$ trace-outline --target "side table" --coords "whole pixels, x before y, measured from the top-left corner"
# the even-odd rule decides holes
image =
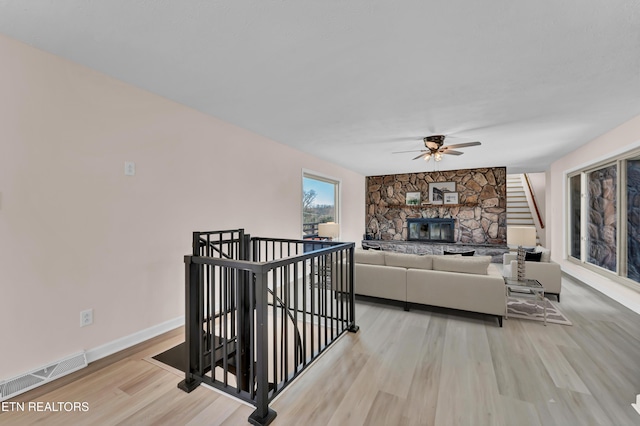
[[[506,290],[505,309],[505,318],[508,318],[508,310],[507,308],[508,298],[513,295],[515,297],[535,298],[536,302],[536,308],[540,307],[538,302],[542,302],[544,323],[545,327],[547,324],[547,313],[543,287],[541,283],[534,279],[528,279],[520,280],[504,277]]]

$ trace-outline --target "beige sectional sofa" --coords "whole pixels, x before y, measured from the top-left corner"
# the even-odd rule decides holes
[[[412,303],[442,307],[493,315],[497,316],[500,327],[505,313],[505,285],[501,272],[496,265],[491,263],[491,256],[469,256],[419,255],[382,251],[356,249],[355,254],[355,294],[394,300],[404,302],[407,311]]]

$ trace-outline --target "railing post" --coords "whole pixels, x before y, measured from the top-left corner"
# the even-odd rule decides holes
[[[201,328],[197,326],[201,323],[198,318],[199,306],[198,308],[200,285],[199,266],[191,261],[193,256],[185,256],[185,342],[187,354],[188,366],[185,375],[185,380],[178,384],[178,388],[188,393],[194,390],[201,382],[198,374],[200,366],[198,364],[201,339]]]
[[[348,269],[349,293],[349,301],[350,299],[349,308],[349,326],[348,331],[353,333],[357,333],[359,329],[355,322],[355,282],[354,271],[355,267],[354,258],[354,248],[353,246],[348,249],[349,266]]]
[[[250,416],[248,420],[251,424],[264,426],[272,422],[276,416],[276,412],[270,409],[268,405],[269,380],[268,375],[268,328],[267,271],[262,271],[254,274],[255,280],[256,310],[256,328],[255,332],[256,342],[256,380],[257,386],[255,403],[257,408]]]
[[[252,316],[253,300],[249,299],[251,293],[248,286],[253,285],[252,280],[252,274],[248,271],[238,271],[239,282],[237,283],[236,290],[238,296],[236,300],[238,324],[238,343],[239,365],[237,379],[241,390],[251,392],[250,387],[251,379],[250,374],[253,355],[251,352],[251,328],[253,324]],[[246,235],[242,234],[240,244],[240,259],[248,261],[251,260],[250,245],[250,235]]]

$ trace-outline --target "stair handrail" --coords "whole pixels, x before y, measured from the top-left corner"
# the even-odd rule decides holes
[[[535,194],[533,190],[529,179],[527,174],[525,173],[523,174],[526,184],[527,184],[527,188],[531,197],[532,202],[537,216],[538,221],[542,230],[546,227],[545,226],[540,213],[536,200]]]

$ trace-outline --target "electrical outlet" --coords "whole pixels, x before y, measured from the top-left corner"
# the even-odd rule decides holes
[[[93,323],[93,309],[89,309],[80,312],[80,326],[83,327],[90,325]]]

